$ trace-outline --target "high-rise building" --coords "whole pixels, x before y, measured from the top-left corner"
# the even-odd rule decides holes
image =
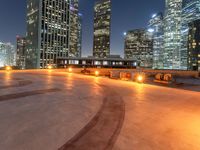
[[[163,44],[164,40],[163,23],[163,14],[161,13],[157,13],[159,14],[154,14],[150,20],[149,23],[148,28],[149,32],[153,33],[152,34],[153,42],[153,69],[163,69],[163,47],[164,49]]]
[[[199,70],[200,72],[200,20],[195,20],[197,21],[194,21],[190,23],[189,24],[188,45],[188,69],[191,70]]]
[[[164,69],[180,69],[180,56],[181,38],[181,24],[182,6],[182,0],[166,0],[166,7],[164,21],[164,52],[163,50],[164,58],[163,56]]]
[[[78,1],[76,0],[28,0],[27,3],[27,41],[26,64],[26,68],[45,68],[48,64],[57,65],[57,58],[64,57],[71,57],[79,55],[76,48],[75,44],[77,40],[76,37],[78,25],[77,24],[77,17],[76,15],[78,7]]]
[[[15,66],[16,64],[16,52],[13,45],[10,43],[6,43],[0,42],[0,67],[9,66]]]
[[[193,21],[196,20],[200,19],[200,1],[198,0],[183,0],[182,17],[182,22],[181,35],[182,33],[181,40],[181,69],[183,70],[187,70],[188,62],[188,31],[189,29],[188,24]]]
[[[79,13],[79,17],[78,28],[78,47],[79,55],[81,58],[82,52],[82,15],[83,14]]]
[[[26,51],[26,39],[25,37],[21,37],[17,36],[16,42],[17,40],[16,55],[16,66],[20,68],[21,69],[25,69],[25,65]]]
[[[111,23],[111,0],[99,0],[95,3],[94,12],[94,33],[93,50],[93,56],[97,58],[105,58],[109,56],[110,54],[110,41]]]
[[[81,57],[80,41],[81,39],[81,33],[80,29],[81,31],[80,25],[81,27],[81,20],[79,14],[79,4],[78,0],[70,0],[70,34],[69,47],[70,45],[69,52],[69,57]]]
[[[125,39],[125,45],[124,54],[126,59],[132,59],[136,61],[137,61],[138,66],[139,66],[147,68],[152,68],[153,64],[153,44],[152,37],[150,33],[144,29],[135,29],[137,30],[132,30],[127,32]]]

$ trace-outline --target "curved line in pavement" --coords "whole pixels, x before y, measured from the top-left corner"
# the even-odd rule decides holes
[[[55,88],[53,89],[49,89],[39,90],[24,92],[12,94],[4,95],[0,96],[0,102],[5,101],[16,99],[21,98],[27,97],[31,96],[44,94],[49,93],[61,91],[60,89]]]
[[[112,149],[115,143],[123,125],[125,114],[125,104],[122,98],[116,93],[108,89],[106,89],[106,96],[104,99],[100,109],[91,121],[78,133],[63,146],[58,150],[108,150]]]
[[[20,87],[29,85],[33,83],[33,82],[29,80],[26,80],[22,81],[18,81],[18,83],[16,84],[4,86],[0,86],[0,89],[4,89],[16,87]]]

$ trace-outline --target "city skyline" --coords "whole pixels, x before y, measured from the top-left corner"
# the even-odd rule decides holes
[[[146,27],[151,16],[151,15],[160,11],[164,12],[164,1],[157,0],[153,0],[152,3],[146,4],[144,0],[138,1],[134,0],[125,0],[123,6],[117,1],[113,1],[112,7],[112,21],[111,26],[112,24],[111,41],[111,54],[119,54],[123,57],[124,39],[123,32],[128,30],[137,28]],[[0,36],[0,41],[7,42],[11,42],[12,44],[16,44],[16,35],[24,36],[26,31],[26,1],[14,2],[9,1],[3,0],[2,4],[5,4],[0,6],[0,16],[5,21],[1,23]],[[92,55],[93,35],[93,9],[95,0],[90,1],[80,1],[80,11],[83,15],[83,41],[82,52],[83,56]],[[11,9],[17,13],[8,12],[10,11],[4,9],[8,4]],[[143,8],[144,11],[141,11],[141,8]],[[129,17],[123,18],[128,15]],[[11,19],[5,19],[9,17]]]
[[[1,0],[0,11],[0,95],[0,150],[148,150],[200,150],[200,108],[200,101],[199,97],[200,89],[200,0],[78,0]]]

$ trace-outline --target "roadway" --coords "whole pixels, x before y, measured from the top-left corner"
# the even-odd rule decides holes
[[[98,77],[87,76],[71,73],[42,70],[40,71],[22,71],[0,72],[0,149],[5,150],[67,150],[168,150],[200,150],[200,96],[199,92],[158,86],[153,85],[141,84]]]

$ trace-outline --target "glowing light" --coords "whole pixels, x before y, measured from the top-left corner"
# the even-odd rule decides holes
[[[137,80],[137,81],[141,83],[142,82],[144,81],[144,77],[142,75],[138,75]]]
[[[13,69],[9,66],[7,66],[6,69],[6,71],[11,71]]]
[[[153,18],[157,16],[157,14],[153,14],[152,17]]]
[[[48,65],[48,69],[52,69],[53,68],[52,65]]]
[[[67,69],[69,70],[67,71],[72,72],[73,71],[71,67]]]
[[[150,33],[154,32],[154,29],[150,28],[149,30],[148,28],[148,32],[152,32]]]
[[[124,32],[123,35],[126,36],[127,34],[127,32]]]
[[[95,71],[95,76],[99,76],[99,71]]]

